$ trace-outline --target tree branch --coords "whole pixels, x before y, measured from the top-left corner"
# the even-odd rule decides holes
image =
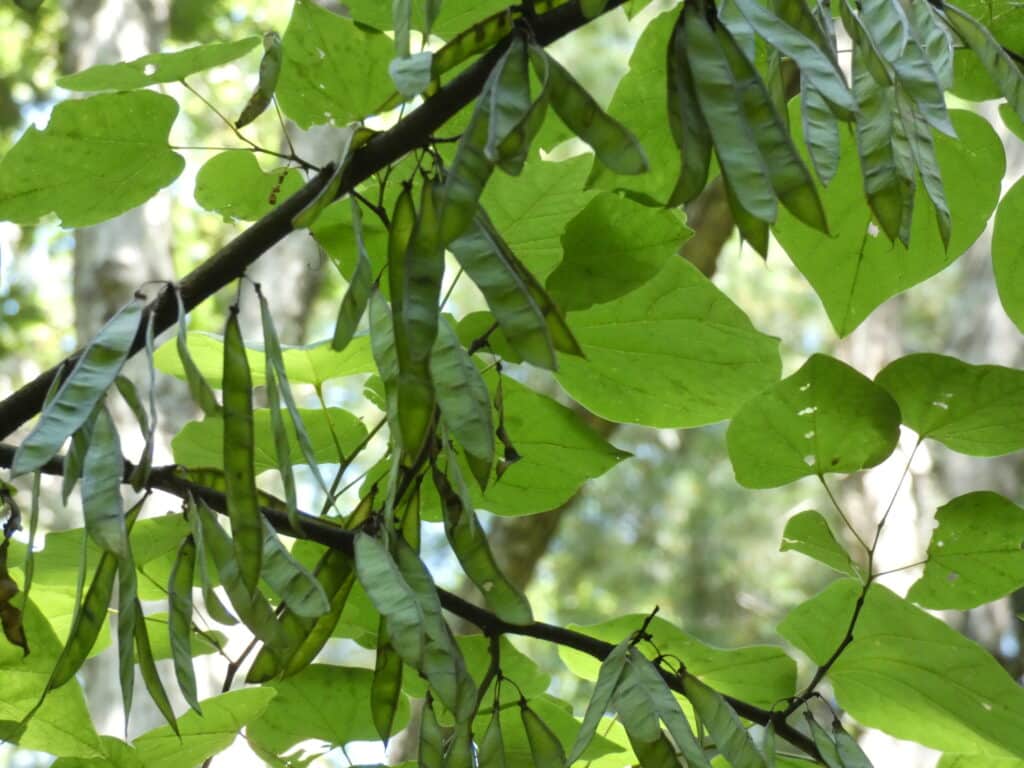
[[[579,651],[602,661],[613,649],[613,644],[557,625],[536,621],[527,625],[508,624],[487,610],[443,589],[437,588],[441,604],[449,612],[475,625],[488,635],[508,634],[531,637]],[[296,530],[289,521],[287,512],[263,506],[260,511],[276,530],[285,535],[314,542],[354,557],[354,533],[326,519],[299,512],[300,530]],[[152,468],[148,484],[149,490],[158,490],[183,498],[190,494],[221,514],[226,514],[226,498],[222,492],[190,482],[179,475],[174,465]],[[770,711],[725,695],[726,700],[740,716],[761,725],[775,724],[776,734],[815,759],[821,758],[812,740],[787,722],[784,713]],[[63,457],[55,457],[42,466],[40,472],[52,475],[63,475]],[[12,445],[0,443],[0,467],[10,467],[16,450]],[[682,679],[661,669],[661,674],[670,688],[683,694]],[[126,460],[121,481],[127,484],[135,466]]]
[[[465,70],[388,131],[378,134],[353,155],[343,176],[337,197],[347,195],[360,183],[412,151],[429,143],[433,134],[479,94],[493,66],[506,45],[504,40]],[[295,194],[246,230],[183,279],[179,286],[186,309],[191,310],[244,273],[246,268],[293,230],[292,220],[323,188],[333,168],[329,165]],[[69,372],[82,354],[80,350],[0,401],[0,441],[41,411],[45,395],[62,366]],[[582,15],[577,0],[533,19],[531,27],[538,44],[547,45],[592,21]],[[144,345],[143,330],[150,313],[156,313],[154,331],[159,334],[171,327],[178,317],[174,296],[166,291],[147,306],[130,354],[135,355]],[[609,0],[604,13],[622,5],[626,0]]]

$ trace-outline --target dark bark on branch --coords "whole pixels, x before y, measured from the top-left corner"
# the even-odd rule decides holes
[[[543,622],[536,622],[526,625],[514,625],[503,621],[492,613],[446,590],[438,588],[440,601],[445,610],[478,627],[485,635],[505,634],[531,637],[572,648],[602,660],[609,654],[615,645],[573,630]],[[285,511],[262,507],[261,512],[276,530],[284,535],[313,542],[354,556],[354,533],[326,519],[299,512],[300,530],[293,528]],[[152,469],[148,485],[149,490],[158,490],[183,498],[190,494],[221,514],[226,514],[226,499],[222,492],[186,481],[176,473],[176,467],[172,465]],[[821,759],[811,739],[786,722],[779,711],[772,712],[742,701],[726,696],[728,702],[740,716],[762,725],[774,722],[776,734],[815,759]],[[58,456],[46,463],[40,471],[46,474],[59,475],[63,474],[63,458]],[[0,444],[0,467],[10,467],[16,450],[12,445]],[[683,694],[682,678],[662,670],[662,675],[669,687]],[[127,484],[134,467],[130,462],[125,462],[122,480]]]
[[[348,194],[355,186],[415,149],[428,145],[433,134],[479,94],[491,69],[506,45],[499,44],[389,130],[376,136],[354,154],[344,174],[338,197]],[[245,273],[245,269],[292,230],[292,220],[322,189],[332,169],[328,167],[272,212],[257,222],[183,279],[180,285],[185,308],[190,310]],[[50,385],[63,364],[69,372],[80,355],[79,351],[25,385],[0,402],[0,440],[4,439],[39,412]],[[536,17],[530,24],[538,44],[547,45],[593,20],[584,17],[576,1]],[[171,327],[177,319],[174,296],[165,291],[147,307],[146,313],[156,312],[155,329],[158,334]],[[143,346],[144,317],[131,354],[137,353]],[[622,5],[626,0],[609,0],[605,12]]]

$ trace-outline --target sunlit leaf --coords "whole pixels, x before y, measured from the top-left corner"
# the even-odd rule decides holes
[[[64,227],[81,227],[105,221],[144,203],[175,180],[184,168],[184,158],[169,148],[167,134],[178,112],[178,104],[171,97],[148,90],[106,94],[57,104],[45,129],[30,128],[0,162],[0,218],[31,225],[47,213],[55,212]]]
[[[249,37],[233,42],[219,42],[200,45],[171,53],[157,53],[147,55],[129,62],[97,65],[77,73],[58,78],[57,83],[60,87],[74,91],[94,91],[109,90],[124,91],[183,80],[187,76],[232,62],[255,48],[259,42],[259,37]]]

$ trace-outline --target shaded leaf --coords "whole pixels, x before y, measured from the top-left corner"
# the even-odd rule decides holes
[[[1024,423],[1019,416],[1018,404],[1024,396],[1024,372],[1015,369],[989,365],[975,366],[955,358],[932,354],[914,354],[893,361],[876,376],[877,383],[891,394],[899,405],[902,421],[922,437],[937,440],[953,450],[971,455],[992,456],[1005,454],[1024,448]]]

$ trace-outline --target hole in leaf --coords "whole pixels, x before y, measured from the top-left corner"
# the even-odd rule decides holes
[[[145,65],[143,71],[146,76],[153,76],[157,71],[157,65],[150,63]]]
[[[808,406],[797,412],[797,415],[809,415],[813,414],[817,412],[817,406]]]
[[[816,457],[813,455],[808,455],[803,458],[803,460],[809,467],[813,467],[816,462]]]

